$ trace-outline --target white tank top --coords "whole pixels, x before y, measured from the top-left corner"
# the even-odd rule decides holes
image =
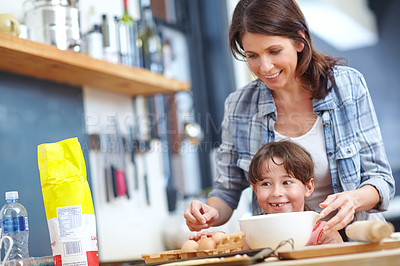
[[[310,154],[313,160],[314,164],[314,182],[315,188],[314,192],[312,196],[306,199],[306,206],[310,209],[319,212],[322,210],[318,204],[325,200],[327,196],[333,193],[332,184],[330,175],[325,143],[322,121],[321,117],[318,116],[312,128],[308,132],[301,136],[297,137],[287,137],[274,130],[275,134],[275,142],[284,139],[288,139],[298,144],[307,150]],[[328,218],[332,217],[333,213],[327,217]]]

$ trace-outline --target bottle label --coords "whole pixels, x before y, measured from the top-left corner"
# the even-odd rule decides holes
[[[3,233],[17,232],[21,231],[28,231],[29,229],[27,225],[28,224],[27,219],[27,217],[19,216],[21,217],[3,218],[2,226],[3,228]]]

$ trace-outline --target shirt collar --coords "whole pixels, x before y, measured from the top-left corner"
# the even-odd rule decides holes
[[[271,113],[275,113],[276,109],[273,98],[271,92],[271,90],[260,80],[258,80],[258,86],[260,86],[259,107],[259,109],[258,116],[261,117]],[[332,92],[330,92],[325,98],[321,99],[313,99],[313,106],[314,112],[315,112],[334,109],[336,105],[334,101],[332,96]]]
[[[270,89],[260,80],[258,80],[258,85],[260,88],[259,100],[258,107],[258,116],[261,117],[271,113],[275,113],[276,109],[272,95]]]
[[[332,92],[330,92],[325,98],[321,99],[313,99],[313,106],[314,112],[328,110],[334,109],[336,106],[332,96]]]

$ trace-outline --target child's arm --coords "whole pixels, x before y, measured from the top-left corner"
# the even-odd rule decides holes
[[[343,240],[338,231],[333,231],[329,233],[328,234],[324,233],[323,228],[326,223],[325,221],[318,221],[314,227],[310,238],[307,244],[307,246],[313,245],[328,244],[337,243],[341,243],[344,241]]]

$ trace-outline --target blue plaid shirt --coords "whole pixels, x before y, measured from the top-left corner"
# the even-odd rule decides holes
[[[313,99],[313,107],[315,114],[322,118],[326,149],[333,189],[334,193],[353,190],[365,185],[370,184],[378,190],[380,197],[380,203],[373,209],[367,212],[358,212],[355,220],[362,220],[373,219],[368,216],[379,216],[378,219],[384,219],[379,212],[387,210],[389,204],[389,200],[393,198],[395,192],[392,172],[387,159],[377,118],[364,77],[355,69],[340,66],[333,68],[336,85],[324,99]],[[237,207],[242,191],[249,186],[248,172],[251,159],[263,144],[274,140],[274,125],[277,115],[270,89],[261,80],[255,80],[244,87],[232,93],[225,102],[225,113],[222,125],[222,142],[216,154],[216,161],[217,173],[212,190],[209,195],[221,198],[233,209]],[[263,213],[253,193],[252,211],[254,215]]]

